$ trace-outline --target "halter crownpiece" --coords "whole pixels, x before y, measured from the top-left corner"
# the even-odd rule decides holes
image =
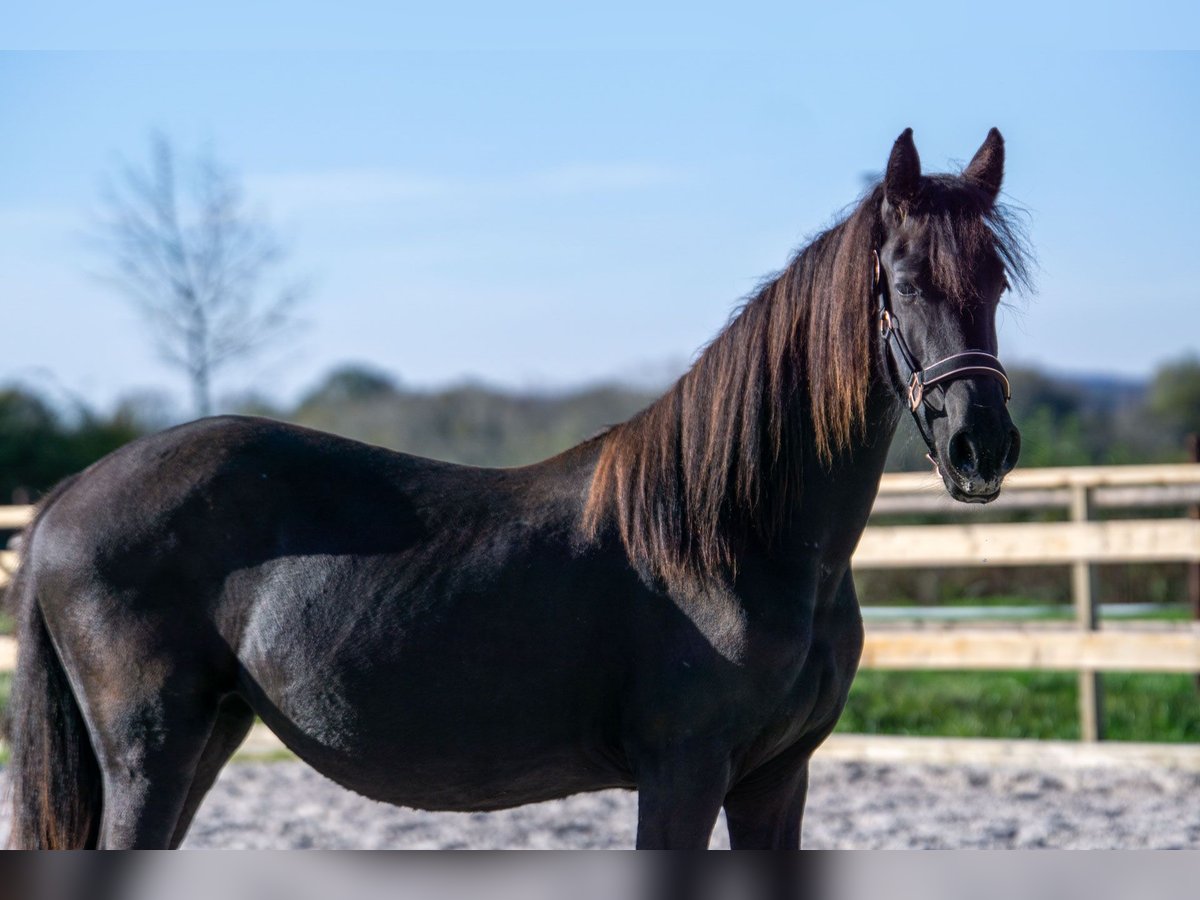
[[[881,340],[890,352],[896,375],[898,392],[906,396],[908,406],[921,433],[932,453],[934,446],[931,437],[927,435],[917,412],[928,396],[928,389],[963,377],[978,376],[992,377],[1000,380],[1006,404],[1011,398],[1011,386],[1005,369],[997,357],[984,351],[970,350],[948,356],[923,368],[911,352],[897,327],[897,319],[890,307],[889,295],[881,275],[881,265],[878,251],[873,249],[873,289],[878,301],[878,317]]]

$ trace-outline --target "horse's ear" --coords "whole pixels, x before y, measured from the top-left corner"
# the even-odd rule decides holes
[[[920,181],[920,162],[913,138],[912,128],[908,128],[896,139],[888,161],[884,182],[885,198],[893,207],[904,207],[916,196]]]
[[[1004,163],[1004,140],[997,128],[992,127],[983,143],[971,161],[963,172],[963,176],[988,193],[993,201],[997,197],[1002,183]]]

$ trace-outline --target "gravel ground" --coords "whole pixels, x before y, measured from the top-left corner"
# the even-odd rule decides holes
[[[1123,771],[1115,768],[1038,770],[960,766],[890,765],[818,761],[813,764],[804,838],[806,848],[1200,848],[1200,773],[1142,769]],[[636,795],[613,790],[491,814],[424,813],[375,803],[340,788],[298,762],[240,763],[229,765],[198,814],[185,845],[194,848],[546,848],[622,848],[632,846],[635,837]],[[714,832],[713,847],[728,846],[723,820]],[[0,838],[7,829],[0,819]]]
[[[1153,848],[1200,847],[1200,773],[1158,770],[1070,769],[1031,771],[1025,769],[814,762],[803,843],[814,848]],[[629,792],[611,791],[489,814],[430,814],[378,804],[341,789],[299,762],[233,763],[223,774],[196,819],[185,846],[212,848],[597,848],[633,846],[637,797]],[[728,846],[723,821],[714,832],[713,847]]]

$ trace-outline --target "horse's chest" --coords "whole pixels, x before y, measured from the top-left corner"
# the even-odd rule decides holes
[[[752,768],[797,745],[815,748],[833,728],[843,709],[857,666],[862,644],[861,621],[855,616],[838,621],[821,623],[814,630],[805,655],[779,682],[773,696],[763,706],[765,714],[747,749],[746,768]]]

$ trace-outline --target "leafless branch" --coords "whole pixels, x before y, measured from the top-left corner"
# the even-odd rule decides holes
[[[239,184],[230,172],[209,155],[199,157],[182,178],[177,155],[165,136],[153,135],[149,162],[143,167],[125,164],[101,193],[102,213],[92,234],[107,263],[99,277],[126,297],[143,316],[160,358],[188,376],[198,415],[211,412],[211,383],[215,373],[236,362],[247,360],[295,329],[294,311],[304,292],[298,283],[280,283],[278,273],[287,255],[267,222],[250,208]]]

